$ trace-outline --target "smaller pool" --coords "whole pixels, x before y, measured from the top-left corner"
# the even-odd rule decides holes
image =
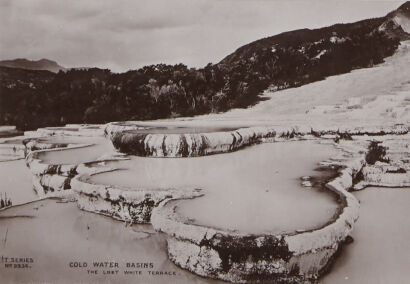
[[[32,179],[32,175],[29,170],[26,166],[24,160],[18,160],[12,161],[0,162],[0,194],[4,199],[6,195],[12,201],[13,205],[21,204],[38,199],[38,197],[33,189]]]
[[[60,130],[67,131],[78,132],[79,130],[79,128],[67,127],[48,127],[44,129],[51,130]]]
[[[19,139],[13,139],[7,140],[3,142],[0,143],[2,144],[15,144],[22,145],[24,140],[23,138]]]
[[[63,149],[59,150],[47,151],[39,153],[37,157],[41,160],[46,163],[53,164],[78,164],[95,161],[102,156],[110,153],[114,151],[110,141],[102,137],[83,138],[77,137],[64,138],[62,137],[51,138],[46,140],[42,140],[42,142],[55,143],[82,144],[86,144],[93,143],[93,145],[84,147]]]
[[[119,169],[114,171],[98,173],[90,176],[86,182],[95,183],[93,184],[114,185],[119,187],[123,187],[130,191],[147,190],[152,190],[150,191],[158,190],[162,190],[171,188],[170,186],[162,185],[161,186],[157,185],[151,185],[143,183],[139,184],[133,177],[135,173],[131,170],[127,169]]]
[[[185,127],[173,126],[170,126],[166,127],[148,127],[144,129],[129,130],[124,132],[125,133],[148,134],[196,134],[201,133],[222,132],[226,132],[233,131],[238,129],[238,127]]]

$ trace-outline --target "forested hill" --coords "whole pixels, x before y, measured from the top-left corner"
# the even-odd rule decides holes
[[[210,64],[200,69],[188,68],[182,64],[172,66],[163,64],[147,66],[140,69],[119,74],[95,68],[61,71],[56,74],[51,72],[0,67],[0,124],[16,125],[20,130],[69,123],[100,123],[123,120],[142,120],[195,115],[223,111],[233,108],[249,106],[257,102],[262,91],[269,87],[274,90],[298,86],[311,82],[323,79],[327,76],[349,72],[353,69],[367,67],[383,62],[384,58],[393,54],[402,40],[409,39],[410,1],[398,9],[381,18],[370,19],[350,24],[339,24],[315,30],[304,29],[284,33],[255,41],[240,48],[217,64]]]

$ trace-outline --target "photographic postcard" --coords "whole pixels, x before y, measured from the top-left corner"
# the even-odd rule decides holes
[[[241,0],[103,1],[0,0],[0,283],[406,283],[410,277],[408,203],[410,199],[410,80],[410,1]]]

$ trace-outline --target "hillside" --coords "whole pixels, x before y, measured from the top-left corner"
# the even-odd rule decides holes
[[[17,68],[31,70],[45,70],[50,71],[56,73],[61,70],[63,71],[67,69],[57,64],[57,62],[46,59],[42,59],[37,61],[33,61],[25,59],[19,58],[20,59],[8,60],[4,60],[0,61],[0,66],[4,67]]]
[[[148,120],[164,118],[189,116],[226,111],[233,108],[245,108],[258,102],[264,90],[269,89],[274,91],[304,85],[333,75],[347,73],[355,69],[370,67],[383,62],[385,58],[395,53],[401,41],[409,39],[410,1],[382,18],[370,19],[348,24],[338,24],[328,27],[313,30],[305,29],[287,32],[274,36],[258,40],[241,47],[217,64],[210,64],[200,69],[188,68],[184,64],[172,65],[158,64],[119,74],[112,73],[108,70],[93,68],[81,70],[69,70],[55,74],[47,71],[33,71],[0,67],[0,124],[10,124],[22,129],[30,129],[43,126],[85,122],[98,123],[125,120]]]

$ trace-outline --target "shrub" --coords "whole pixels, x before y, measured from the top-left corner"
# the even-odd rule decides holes
[[[378,141],[371,141],[368,147],[368,151],[365,158],[366,162],[371,165],[375,164],[376,161],[387,162],[389,162],[388,158],[387,160],[386,157],[386,152],[387,148],[383,146],[379,145],[381,143]]]

